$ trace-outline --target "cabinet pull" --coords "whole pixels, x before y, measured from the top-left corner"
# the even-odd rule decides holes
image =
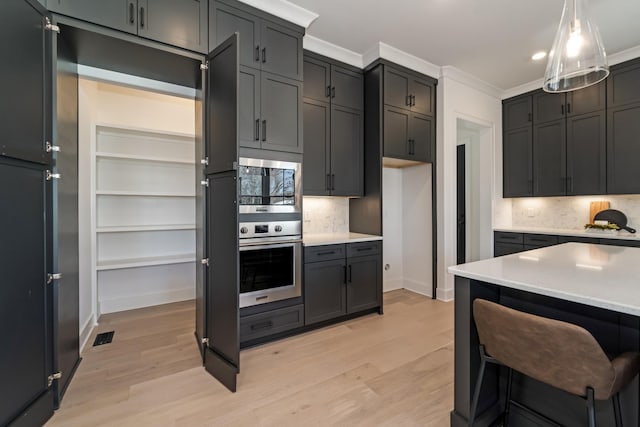
[[[348,282],[351,283],[352,281],[352,265],[349,265],[348,268],[349,272],[348,273]]]
[[[257,119],[255,121],[255,131],[254,129],[255,134],[254,137],[256,141],[259,141],[260,137],[259,138],[260,130],[260,121],[261,120]]]
[[[262,63],[266,63],[266,47],[263,47],[262,50]]]
[[[561,114],[563,115],[565,114],[564,109],[564,105],[565,104],[561,105]]]
[[[567,103],[567,114],[570,114],[571,112],[571,103]]]
[[[331,179],[330,174],[326,174],[325,187],[327,191],[330,191],[331,189]]]
[[[267,122],[268,121],[264,120],[262,122],[262,141],[266,141],[267,137],[267,130],[266,132],[267,126]]]
[[[365,251],[369,251],[373,249],[372,247],[367,247],[363,248],[357,248],[356,250],[359,252]]]
[[[139,24],[141,29],[144,28],[145,23],[144,22],[144,7],[140,7],[139,18]]]
[[[135,17],[134,14],[135,14],[134,5],[133,3],[129,3],[129,23],[133,25],[135,21]]]
[[[335,98],[336,94],[336,90],[334,85],[331,89],[331,98]]]
[[[334,191],[335,191],[335,174],[332,174],[331,177],[331,190]]]
[[[331,86],[327,86],[325,91],[325,95],[327,98],[331,97]]]
[[[407,106],[411,106],[411,95],[407,95],[406,98],[405,103]]]
[[[411,106],[415,106],[416,105],[415,100],[415,95],[411,95]]]
[[[335,251],[325,251],[323,252],[318,252],[317,255],[320,256],[332,255],[335,254]]]
[[[260,61],[260,50],[259,45],[256,45],[255,50],[255,61]]]
[[[541,238],[537,238],[529,237],[529,241],[540,242],[549,242],[549,240],[547,239]]]
[[[273,327],[273,321],[269,320],[269,321],[264,322],[251,325],[250,329],[253,331],[259,330],[268,329]]]
[[[528,114],[528,121],[531,122],[532,122],[532,114],[530,111]]]

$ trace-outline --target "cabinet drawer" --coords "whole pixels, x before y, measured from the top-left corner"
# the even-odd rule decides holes
[[[367,242],[352,243],[347,245],[347,257],[351,258],[352,257],[374,255],[381,254],[381,242],[379,241]]]
[[[494,245],[494,257],[497,257],[516,253],[524,251],[524,248],[522,244],[506,243],[502,243],[496,242]]]
[[[558,237],[554,235],[532,234],[524,234],[524,244],[528,246],[542,247],[555,245],[558,244]]]
[[[243,342],[282,332],[300,327],[304,325],[303,304],[248,316],[240,318],[240,341]]]
[[[495,242],[515,244],[523,244],[523,234],[521,233],[504,232],[498,231],[494,231],[494,240]]]
[[[339,244],[335,245],[330,245],[307,247],[304,248],[304,263],[325,261],[339,259],[344,259],[346,255],[346,250],[344,244]]]
[[[595,244],[599,244],[600,242],[600,238],[588,237],[566,236],[558,236],[558,243],[560,244],[569,242],[588,243]]]
[[[606,245],[618,246],[631,247],[640,247],[640,241],[636,241],[619,239],[600,239],[600,243]]]

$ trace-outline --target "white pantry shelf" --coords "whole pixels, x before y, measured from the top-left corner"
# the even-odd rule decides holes
[[[164,192],[155,192],[133,191],[106,190],[105,190],[96,190],[95,194],[99,196],[101,195],[108,196],[131,196],[154,197],[190,197],[194,198],[196,194],[192,193]]]
[[[195,224],[162,224],[158,225],[143,225],[121,226],[111,226],[97,227],[96,232],[99,233],[107,233],[130,232],[156,231],[177,230],[192,230],[196,229]]]
[[[97,152],[95,157],[102,158],[123,159],[130,160],[134,160],[150,162],[158,162],[180,164],[186,164],[191,165],[195,164],[195,160],[183,160],[174,158],[162,157],[147,156],[131,154],[119,153]]]
[[[150,266],[176,264],[195,262],[195,254],[177,254],[179,255],[162,256],[139,258],[122,259],[112,260],[106,260],[98,261],[96,269],[99,271]]]

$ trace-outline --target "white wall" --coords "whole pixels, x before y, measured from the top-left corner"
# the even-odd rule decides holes
[[[437,89],[437,192],[438,214],[438,275],[437,298],[448,301],[454,297],[454,276],[447,272],[447,267],[456,263],[456,164],[457,122],[460,118],[477,124],[488,129],[493,163],[492,185],[481,190],[490,194],[494,223],[502,223],[503,218],[511,218],[511,204],[501,198],[502,164],[502,137],[501,133],[502,107],[499,95],[492,95],[460,82],[456,75],[443,72],[443,76],[439,81]]]
[[[97,290],[91,284],[96,282],[92,274],[92,267],[95,263],[92,240],[92,224],[95,219],[95,207],[92,201],[91,190],[95,185],[91,176],[92,160],[92,147],[95,143],[95,124],[107,124],[135,128],[153,129],[160,131],[195,134],[195,108],[193,100],[141,90],[123,87],[106,83],[101,83],[81,78],[79,82],[79,202],[80,288],[80,319],[81,343],[84,343],[97,321]]]
[[[385,266],[383,274],[383,291],[387,291],[404,288],[403,234],[403,170],[395,168],[383,168],[383,193],[384,197],[383,206],[383,235],[384,239],[383,250],[383,266]]]

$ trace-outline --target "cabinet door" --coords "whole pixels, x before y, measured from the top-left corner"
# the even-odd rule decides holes
[[[352,313],[381,306],[381,277],[382,273],[381,258],[378,254],[370,256],[349,258],[347,270],[347,312]]]
[[[260,148],[260,133],[261,129],[260,124],[260,92],[261,74],[259,70],[241,65],[239,76],[239,94],[238,98],[239,120],[239,144],[244,147],[255,148]]]
[[[260,61],[262,70],[277,74],[286,77],[301,81],[303,78],[303,61],[302,34],[280,25],[271,22],[267,20],[262,20],[261,31]]]
[[[344,259],[312,263],[304,264],[304,290],[305,312],[305,324],[307,325],[334,318],[347,314],[346,295],[346,263]]]
[[[640,102],[640,61],[633,64],[621,67],[617,67],[611,71],[610,76],[606,79],[607,83],[607,106],[608,108],[621,106]]]
[[[263,71],[261,75],[261,113],[262,119],[260,135],[263,149],[298,153],[302,153],[302,82],[274,75]]]
[[[504,129],[507,130],[516,129],[531,125],[532,121],[532,96],[526,96],[519,98],[508,100],[503,102],[503,121]]]
[[[138,35],[175,46],[203,53],[208,53],[207,20],[207,4],[205,0],[138,0]]]
[[[514,197],[533,196],[532,152],[532,127],[519,128],[521,129],[505,131],[503,138],[503,197]]]
[[[322,102],[311,99],[305,99],[303,104],[304,132],[304,145],[303,160],[304,166],[303,189],[303,195],[325,196],[330,194],[330,173],[329,169],[330,161],[330,135],[331,131],[330,122],[330,104],[327,102]]]
[[[314,58],[304,57],[304,97],[324,102],[329,102],[331,94],[331,66],[327,63]]]
[[[410,109],[409,94],[409,88],[410,76],[403,72],[394,69],[388,66],[384,66],[384,92],[383,96],[385,104],[391,106],[404,109]]]
[[[432,153],[435,130],[431,117],[421,115],[412,113],[410,117],[409,125],[410,145],[410,155],[413,160],[424,162],[433,162],[433,157]]]
[[[586,195],[605,194],[606,190],[606,112],[602,111],[580,116],[568,117],[567,122],[567,195]]]
[[[259,49],[260,41],[260,20],[255,16],[237,9],[215,1],[210,1],[209,6],[209,47],[212,49],[236,32],[240,34],[239,56],[241,65],[257,68],[260,67]]]
[[[94,23],[133,34],[137,34],[138,19],[137,0],[47,0],[47,6],[49,10],[78,19]]]
[[[500,243],[494,243],[494,257],[497,257],[507,255],[524,251],[524,247],[522,244]]]
[[[599,111],[606,109],[606,80],[594,85],[589,86],[583,89],[569,92],[566,95],[566,108],[567,116],[570,117]]]
[[[408,133],[410,112],[407,110],[390,107],[384,107],[384,143],[383,152],[385,157],[405,159],[411,158],[408,154],[409,137]]]
[[[352,71],[336,66],[331,66],[331,100],[332,104],[353,109],[360,110],[364,110],[363,97],[363,88],[364,81],[362,73]]]
[[[556,121],[534,126],[533,133],[533,164],[534,196],[558,196],[566,194],[566,125],[564,118]]]
[[[565,117],[565,109],[566,97],[564,93],[557,94],[553,93],[540,92],[533,96],[533,122],[536,124],[557,120]]]
[[[335,196],[362,196],[363,192],[363,110],[355,110],[332,105],[331,112],[331,194]]]
[[[411,76],[409,88],[409,94],[413,96],[411,111],[429,116],[433,116],[435,112],[435,89],[433,84],[426,80]]]
[[[640,145],[637,137],[640,133],[640,103],[622,107],[608,108],[607,127],[607,193],[612,194],[640,194],[640,168],[637,161],[640,157]]]

